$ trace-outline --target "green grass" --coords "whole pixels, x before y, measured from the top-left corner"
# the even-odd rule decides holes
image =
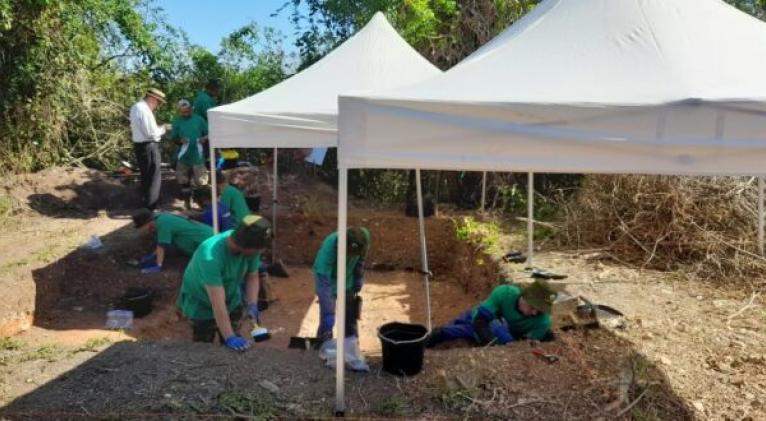
[[[502,236],[502,230],[499,224],[493,221],[486,222],[478,221],[472,217],[466,217],[457,222],[456,232],[456,236],[458,240],[474,244],[479,245],[487,252],[493,254],[498,253]]]
[[[18,362],[23,362],[39,360],[44,360],[49,362],[53,362],[57,361],[63,357],[66,353],[61,348],[54,344],[50,344],[48,345],[44,345],[22,355]]]
[[[97,352],[98,348],[111,343],[111,339],[104,337],[97,338],[92,338],[87,341],[83,346],[75,350],[74,353],[83,352]]]
[[[22,342],[9,337],[0,338],[0,350],[4,351],[17,350],[21,349],[26,345]]]
[[[403,417],[408,407],[408,406],[404,399],[394,396],[392,396],[385,399],[378,404],[375,409],[375,412],[383,416],[388,417]]]
[[[0,194],[0,218],[6,217],[10,215],[13,209],[13,203],[10,197],[4,194]]]
[[[275,419],[276,415],[276,409],[272,401],[262,400],[250,395],[246,395],[236,392],[225,392],[218,396],[218,406],[223,410],[230,413],[235,416],[245,416],[252,417],[257,420]]]

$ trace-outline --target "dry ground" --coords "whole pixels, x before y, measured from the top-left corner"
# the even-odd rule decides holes
[[[0,238],[0,286],[5,287],[0,307],[4,329],[26,331],[0,343],[1,413],[7,418],[62,419],[89,416],[140,419],[172,413],[172,418],[203,417],[208,414],[299,417],[331,415],[335,380],[314,352],[284,349],[290,334],[311,334],[317,323],[308,265],[314,244],[332,229],[333,197],[319,205],[307,205],[329,194],[324,187],[287,178],[285,197],[303,205],[281,205],[290,216],[280,225],[283,236],[280,255],[289,261],[292,277],[274,282],[278,299],[264,315],[265,322],[274,332],[274,339],[244,354],[234,354],[218,346],[188,343],[188,326],[176,316],[171,304],[185,259],[173,256],[164,274],[144,277],[122,263],[145,249],[128,224],[132,187],[107,184],[95,175],[75,171],[32,176],[10,192],[28,209],[4,222]],[[565,282],[569,291],[618,308],[627,315],[628,329],[565,332],[543,349],[561,355],[561,361],[550,365],[534,357],[526,343],[477,350],[464,348],[427,351],[424,373],[406,380],[382,373],[375,328],[389,320],[424,320],[421,277],[404,270],[418,265],[415,221],[383,209],[366,211],[358,203],[351,215],[382,233],[375,243],[378,267],[395,270],[370,272],[365,290],[362,346],[372,365],[372,374],[350,374],[346,384],[349,416],[496,419],[766,419],[766,353],[762,327],[765,314],[761,299],[745,287],[718,288],[685,280],[677,274],[658,274],[605,263],[595,254],[546,251],[539,255],[535,265],[571,275]],[[433,285],[434,323],[442,323],[486,294],[486,280],[456,265],[467,265],[446,221],[429,220],[430,252],[438,276]],[[104,313],[127,286],[148,285],[161,293],[156,311],[125,333],[103,331]],[[95,253],[76,249],[93,234],[102,236],[105,248]]]

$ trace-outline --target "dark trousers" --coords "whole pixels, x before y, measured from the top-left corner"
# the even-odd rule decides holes
[[[225,339],[221,335],[215,320],[192,320],[193,342],[205,342],[210,343],[214,342],[216,335],[220,338],[220,342],[223,343]],[[242,308],[240,306],[229,314],[230,320],[235,333],[239,332],[242,316]]]
[[[158,142],[146,142],[144,143],[134,143],[134,148],[140,174],[141,194],[147,208],[154,210],[158,203],[160,195],[161,179],[161,156]]]

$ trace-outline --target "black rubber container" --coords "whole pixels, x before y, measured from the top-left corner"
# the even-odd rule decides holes
[[[423,364],[426,337],[428,330],[422,325],[393,322],[381,326],[377,332],[382,344],[383,369],[390,374],[411,376],[417,374],[422,370]]]
[[[154,292],[148,288],[144,288],[130,287],[126,292],[121,299],[120,308],[125,310],[129,310],[133,312],[135,318],[141,318],[151,313],[153,309],[153,303],[155,296]]]

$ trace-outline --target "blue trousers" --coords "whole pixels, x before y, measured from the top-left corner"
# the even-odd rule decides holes
[[[476,341],[476,333],[472,323],[472,310],[468,310],[461,314],[454,320],[448,324],[440,328],[441,341],[446,341],[460,339],[467,339],[472,341]]]

